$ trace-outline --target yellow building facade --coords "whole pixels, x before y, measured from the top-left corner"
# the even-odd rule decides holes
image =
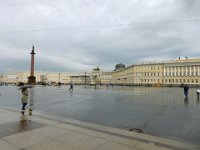
[[[153,63],[148,63],[138,64],[132,65],[121,70],[112,72],[112,83],[118,85],[135,85],[160,86],[179,86],[185,84],[187,84],[195,86],[200,84],[200,59],[179,59],[177,60],[169,61]]]
[[[164,77],[164,84],[167,85],[174,86],[183,84],[196,85],[200,84],[200,59],[187,59],[183,60],[178,60],[164,63],[163,75]]]
[[[159,86],[163,84],[163,64],[159,63],[150,63],[148,64],[141,64],[135,65],[133,66],[134,70],[134,85],[150,85]]]
[[[102,72],[100,76],[101,84],[107,85],[112,83],[112,72]]]
[[[134,66],[130,66],[123,69],[119,70],[117,70],[112,72],[112,84],[123,85],[133,85],[134,83]]]

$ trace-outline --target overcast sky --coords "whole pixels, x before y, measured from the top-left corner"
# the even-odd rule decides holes
[[[112,71],[117,63],[121,63],[129,65],[141,62],[160,60],[174,59],[180,56],[186,56],[190,58],[196,57],[200,57],[200,0],[0,0],[0,72],[17,71],[29,70],[30,66],[30,54],[32,47],[32,43],[35,47],[35,70],[62,72],[81,72],[90,71],[98,65],[103,71]]]

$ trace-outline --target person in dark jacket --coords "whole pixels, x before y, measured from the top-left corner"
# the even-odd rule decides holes
[[[73,91],[73,84],[71,82],[70,85],[69,91]]]
[[[188,85],[185,85],[184,88],[184,93],[186,97],[188,97],[188,93],[189,89]]]

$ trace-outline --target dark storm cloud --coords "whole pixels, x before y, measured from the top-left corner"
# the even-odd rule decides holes
[[[112,71],[116,63],[124,63],[127,65],[144,61],[173,59],[180,56],[196,57],[200,56],[199,47],[200,32],[198,28],[200,21],[198,21],[200,14],[199,8],[200,4],[199,0],[148,0],[133,0],[129,1],[119,0],[112,0],[108,1],[102,0],[91,1],[87,0],[71,0],[67,1],[61,0],[53,1],[16,1],[13,5],[13,1],[0,0],[0,21],[1,25],[0,30],[0,47],[1,53],[0,58],[8,62],[1,64],[1,71],[14,70],[26,70],[30,55],[32,44],[35,44],[36,54],[36,67],[38,70],[57,71],[88,71],[99,65],[103,70]],[[20,58],[21,62],[18,61]]]

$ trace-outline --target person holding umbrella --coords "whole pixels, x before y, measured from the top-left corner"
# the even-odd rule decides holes
[[[22,99],[21,97],[22,106],[21,113],[24,114],[25,112],[25,108],[28,102],[28,92],[27,88],[23,88],[22,91]]]
[[[25,108],[28,103],[28,89],[26,88],[31,88],[31,86],[22,86],[18,89],[23,91],[21,91],[22,93],[21,101],[22,105],[21,112],[23,115],[25,112]]]

